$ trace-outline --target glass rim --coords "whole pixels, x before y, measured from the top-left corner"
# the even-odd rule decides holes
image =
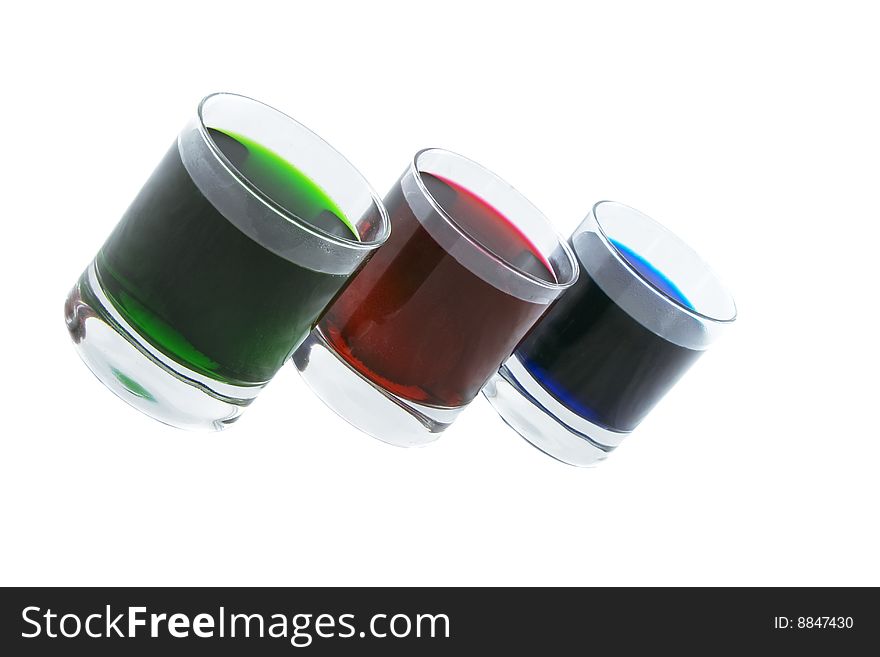
[[[733,296],[712,268],[682,239],[676,234],[648,215],[635,208],[613,200],[601,200],[592,205],[591,214],[596,224],[602,243],[618,262],[624,266],[637,280],[665,301],[674,305],[678,310],[699,320],[722,324],[729,324],[736,321],[738,314],[737,307]],[[604,205],[611,205],[619,207],[636,214],[673,239],[680,245],[695,255],[699,262],[714,279],[729,301],[733,312],[730,317],[719,317],[703,313],[694,308],[689,308],[678,300],[661,290],[652,283],[628,261],[612,242],[606,232],[599,217],[599,208]]]
[[[234,178],[240,184],[267,208],[285,220],[321,239],[354,250],[374,250],[387,241],[391,231],[390,218],[381,198],[357,168],[343,155],[319,135],[306,126],[287,114],[263,102],[242,94],[221,91],[209,94],[202,98],[198,105],[197,112],[199,134],[220,163]],[[248,101],[276,113],[291,122],[293,126],[306,131],[314,137],[358,177],[368,192],[372,203],[378,211],[382,226],[376,237],[368,241],[355,240],[333,234],[309,223],[274,200],[246,177],[235,166],[223,153],[208,133],[203,114],[204,106],[208,101],[218,97],[232,97]]]
[[[437,147],[429,147],[418,150],[414,155],[409,167],[421,193],[428,201],[434,211],[459,235],[483,254],[506,270],[534,285],[550,290],[563,290],[572,286],[577,281],[579,268],[574,254],[569,244],[555,229],[549,219],[520,192],[495,173],[471,159],[449,150]],[[422,172],[418,166],[419,157],[429,152],[442,153],[464,161],[476,167],[488,177],[502,183],[527,203],[542,220],[549,233],[553,236],[564,252],[571,268],[571,273],[565,282],[550,282],[515,266],[496,254],[470,235],[439,203],[428,189],[422,178]],[[558,273],[554,267],[554,277]]]

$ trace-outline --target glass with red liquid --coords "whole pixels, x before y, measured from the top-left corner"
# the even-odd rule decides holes
[[[420,151],[384,200],[392,225],[392,235],[330,306],[309,338],[294,354],[294,362],[308,384],[325,403],[353,425],[383,441],[406,447],[435,440],[470,402],[555,299],[576,281],[579,267],[567,242],[556,234],[543,214],[507,183],[469,159],[439,148]]]

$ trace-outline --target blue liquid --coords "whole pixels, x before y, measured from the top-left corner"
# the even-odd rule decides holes
[[[610,430],[626,432],[634,429],[656,403],[702,353],[673,344],[644,327],[621,308],[596,284],[581,260],[581,275],[576,284],[560,298],[517,348],[515,355],[535,379],[559,402],[581,417]],[[677,286],[644,258],[616,241],[614,246],[634,269],[657,289],[688,308],[694,307]],[[575,246],[575,255],[581,259]]]
[[[643,257],[625,245],[618,241],[609,238],[610,242],[631,266],[654,287],[669,297],[692,310],[697,310],[680,289],[670,279]]]

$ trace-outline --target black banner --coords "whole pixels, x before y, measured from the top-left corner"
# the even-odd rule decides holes
[[[690,654],[714,654],[718,649],[828,651],[843,654],[877,644],[880,609],[875,589],[767,589],[653,588],[603,589],[319,588],[213,588],[191,589],[145,588],[2,589],[0,612],[0,653],[8,655],[61,655],[77,649],[91,655],[150,654],[172,655],[215,654],[279,655],[300,653],[318,655],[359,654],[366,649],[392,655],[442,655],[461,649],[516,650],[516,654],[556,654],[605,648],[615,650],[655,649]]]

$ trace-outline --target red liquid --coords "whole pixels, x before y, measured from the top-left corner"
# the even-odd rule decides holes
[[[398,184],[384,200],[392,221],[392,236],[373,256],[318,323],[323,335],[350,365],[373,382],[404,399],[435,406],[454,407],[468,404],[549,306],[522,300],[498,289],[463,266],[440,246],[414,216]],[[440,206],[469,234],[502,259],[551,283],[556,280],[546,261],[511,222],[483,200],[451,182],[423,173],[421,177]]]

